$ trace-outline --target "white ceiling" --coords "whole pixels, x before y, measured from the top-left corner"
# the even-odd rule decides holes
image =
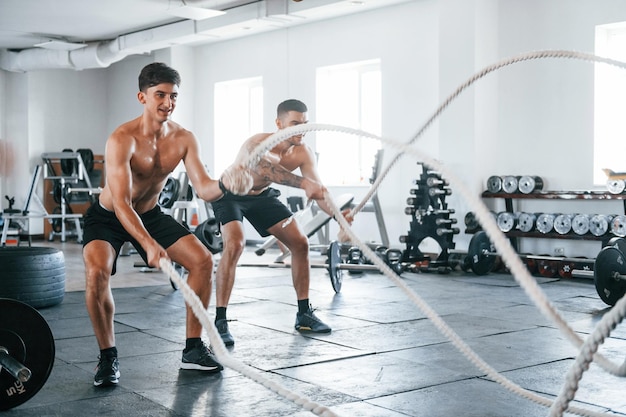
[[[353,13],[373,8],[386,6],[410,0],[0,0],[0,49],[16,51],[31,48],[36,44],[52,40],[61,40],[70,42],[85,43],[107,41],[126,35],[184,20],[169,14],[168,9],[186,5],[228,11],[221,21],[229,22],[227,16],[231,13],[235,13],[245,5],[249,10],[256,3],[261,14],[267,14],[267,10],[278,17],[275,27],[299,24],[315,19],[328,18],[342,14]],[[217,41],[217,36],[205,36],[205,42]],[[306,10],[310,11],[296,18],[289,15]],[[197,43],[203,40],[194,39],[189,41]],[[281,15],[287,19],[280,19]]]
[[[25,49],[49,39],[61,39],[72,42],[89,42],[111,40],[119,36],[183,20],[168,13],[168,9],[182,5],[182,0],[0,0],[0,49]],[[258,2],[260,0],[184,0],[188,5],[225,10],[245,4]]]

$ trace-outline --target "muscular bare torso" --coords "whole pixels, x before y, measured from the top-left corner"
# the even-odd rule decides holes
[[[107,145],[106,158],[106,184],[99,198],[101,205],[110,210],[114,210],[114,198],[122,193],[129,195],[133,208],[140,214],[149,210],[156,206],[159,195],[163,188],[169,174],[174,170],[184,157],[187,149],[187,138],[190,133],[179,125],[171,121],[165,122],[161,131],[156,134],[152,133],[148,135],[142,132],[141,118],[137,118],[119,127],[111,136]]]
[[[268,161],[272,164],[277,164],[289,171],[293,171],[297,169],[312,163],[311,152],[309,148],[299,140],[294,143],[289,140],[285,140],[271,149],[264,155],[264,159]],[[254,181],[253,189],[248,194],[253,195],[259,194],[273,183],[260,175],[253,172],[252,174]],[[271,135],[270,133],[263,133],[250,138],[244,146],[248,152],[252,152],[257,145]]]

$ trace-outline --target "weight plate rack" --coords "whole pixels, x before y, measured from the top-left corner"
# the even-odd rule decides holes
[[[450,251],[456,247],[452,237],[459,233],[459,228],[453,226],[458,222],[451,216],[455,211],[449,208],[445,198],[452,194],[448,182],[437,172],[431,170],[422,163],[418,163],[422,169],[420,177],[413,182],[414,186],[410,191],[411,196],[407,198],[406,214],[411,216],[410,228],[407,234],[400,236],[400,242],[406,245],[406,249],[402,253],[401,262],[405,264],[416,264],[423,265],[424,261],[428,261],[429,269],[436,269],[440,272],[446,272],[450,271],[449,258]],[[433,260],[419,250],[419,246],[422,241],[429,236],[439,244],[441,251],[437,259]]]

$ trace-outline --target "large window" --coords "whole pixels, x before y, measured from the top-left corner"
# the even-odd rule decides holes
[[[379,60],[371,60],[342,65],[318,68],[316,76],[316,122],[349,127],[366,131],[381,136],[381,77]],[[316,149],[319,155],[318,169],[325,185],[368,185],[376,153],[381,146],[380,141],[334,132],[317,132],[316,137]]]
[[[242,143],[252,135],[263,131],[263,90],[261,77],[255,77],[216,83],[214,99],[215,116],[214,125],[215,149],[214,153],[215,173],[211,173],[217,178],[233,161]]]
[[[595,97],[594,134],[594,184],[606,184],[607,179],[602,169],[607,168],[617,172],[626,172],[626,116],[626,70],[605,64],[595,64]],[[615,24],[596,26],[596,54],[605,57],[621,61],[626,61],[626,21]]]

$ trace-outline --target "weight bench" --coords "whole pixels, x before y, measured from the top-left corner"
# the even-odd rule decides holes
[[[323,227],[329,223],[332,217],[322,210],[318,208],[319,212],[313,213],[313,208],[311,203],[297,213],[291,218],[299,223],[305,235],[309,237],[318,232]],[[335,200],[340,210],[348,208],[355,198],[352,194],[342,194]],[[278,239],[274,236],[270,236],[265,241],[255,252],[256,255],[260,256],[264,254],[267,249],[277,243]],[[275,262],[281,262],[290,255],[290,251],[286,250],[277,258]],[[302,225],[302,218],[309,214],[312,215],[311,219]]]

